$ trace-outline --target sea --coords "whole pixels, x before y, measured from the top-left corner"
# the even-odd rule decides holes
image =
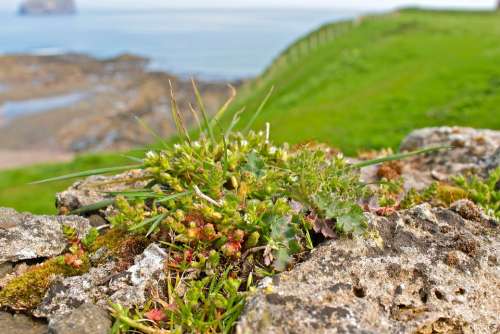
[[[200,79],[211,80],[236,80],[257,76],[293,41],[325,23],[354,18],[361,13],[352,10],[314,9],[175,9],[169,10],[156,10],[122,11],[113,10],[91,11],[80,11],[77,15],[63,16],[20,16],[11,12],[0,12],[0,54],[25,53],[45,55],[60,54],[71,52],[83,53],[100,58],[109,58],[125,52],[144,56],[150,59],[150,69],[155,70],[162,70],[181,76],[195,76]]]

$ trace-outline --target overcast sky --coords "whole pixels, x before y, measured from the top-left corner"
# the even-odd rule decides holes
[[[492,8],[497,0],[409,0],[318,0],[181,0],[183,1],[175,0],[77,0],[77,3],[80,8],[110,8],[125,9],[171,7],[203,7],[207,8],[212,7],[307,7],[312,8],[316,7],[343,8],[370,9],[383,9],[406,5],[419,5],[435,7],[455,7],[478,8]],[[0,0],[0,8],[15,10],[21,0]]]

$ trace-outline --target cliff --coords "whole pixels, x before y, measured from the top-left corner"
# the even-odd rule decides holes
[[[74,0],[26,0],[19,6],[19,15],[50,15],[73,14],[76,12],[76,6]]]

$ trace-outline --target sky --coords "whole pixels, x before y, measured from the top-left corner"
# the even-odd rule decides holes
[[[374,9],[386,9],[403,6],[413,5],[417,5],[429,7],[449,7],[472,8],[492,8],[497,0],[391,0],[181,0],[183,1],[175,0],[76,0],[79,7],[83,9],[109,8],[124,9],[142,9],[161,8],[184,7],[194,7],[213,8],[222,7],[280,7],[335,8],[349,8],[373,10]],[[0,9],[15,10],[22,0],[0,0]]]

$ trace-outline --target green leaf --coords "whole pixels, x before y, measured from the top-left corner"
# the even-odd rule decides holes
[[[248,171],[257,176],[258,177],[265,175],[265,171],[266,167],[265,161],[255,152],[250,152],[247,156],[247,163],[243,166],[243,170]]]
[[[129,166],[124,166],[110,167],[91,170],[84,171],[51,178],[47,179],[36,181],[29,184],[38,184],[50,182],[66,180],[74,178],[84,177],[103,174],[114,172],[127,171],[127,170],[140,169],[144,168],[144,165],[127,165]]]
[[[348,166],[351,168],[362,168],[382,163],[391,161],[400,160],[419,155],[426,153],[435,152],[441,150],[454,148],[450,146],[440,146],[436,147],[426,148],[406,153],[401,153],[392,155],[385,157],[364,161]]]
[[[274,86],[272,86],[269,91],[268,93],[260,105],[257,110],[252,116],[252,117],[246,126],[243,132],[248,132],[252,127],[257,118],[260,114],[264,108],[271,96],[274,90]]]
[[[71,214],[80,215],[78,214],[83,214],[89,212],[97,211],[97,210],[105,208],[114,203],[114,199],[106,199],[99,202],[76,209],[72,211],[71,210]]]

